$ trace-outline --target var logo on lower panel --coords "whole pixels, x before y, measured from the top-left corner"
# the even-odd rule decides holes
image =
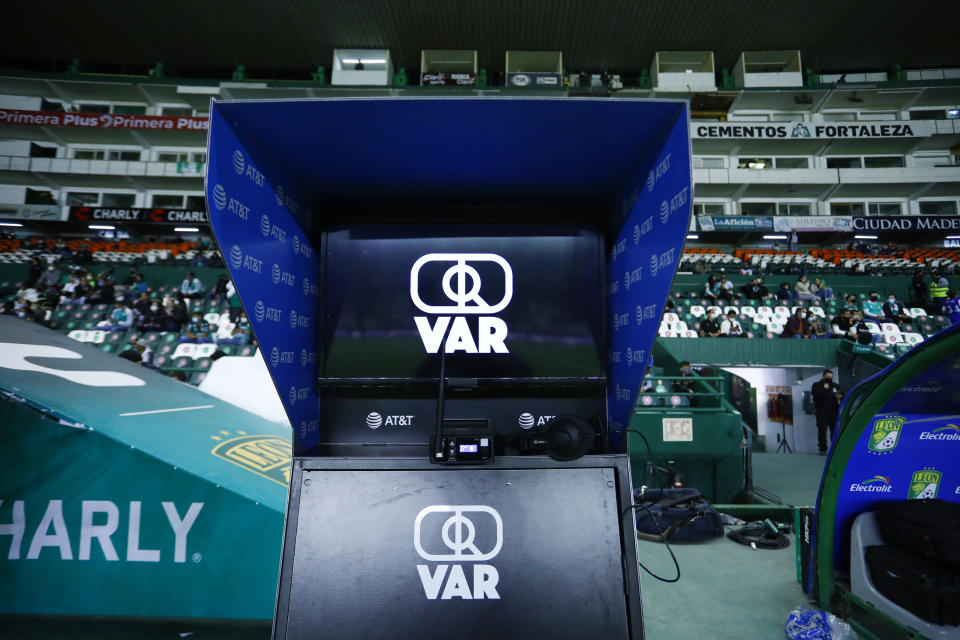
[[[493,559],[500,551],[503,543],[503,524],[499,513],[491,507],[484,505],[431,505],[421,510],[414,521],[414,546],[420,557],[427,561],[441,563],[432,565],[418,564],[417,569],[427,600],[450,600],[456,598],[466,600],[501,599],[496,589],[499,578],[498,570],[492,565],[480,563]]]

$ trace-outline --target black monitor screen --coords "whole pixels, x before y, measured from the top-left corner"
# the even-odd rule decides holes
[[[413,226],[389,227],[357,226],[327,232],[325,347],[324,377],[333,378],[435,378],[440,374],[441,350],[445,353],[446,376],[470,378],[598,378],[604,376],[603,355],[606,349],[602,287],[603,249],[600,233],[582,226],[496,227]]]

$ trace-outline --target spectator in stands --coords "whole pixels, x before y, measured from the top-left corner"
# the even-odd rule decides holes
[[[700,322],[699,335],[702,337],[720,337],[720,327],[716,318],[716,311],[711,309],[707,311],[706,318]]]
[[[828,339],[833,337],[832,332],[826,330],[819,317],[812,316],[809,318],[810,330],[810,337],[813,339]]]
[[[839,316],[835,317],[832,322],[832,331],[833,337],[840,338],[846,338],[850,340],[856,340],[855,323],[853,317],[853,311],[848,308],[844,308],[841,312]]]
[[[942,308],[946,300],[949,288],[948,280],[941,274],[931,274],[931,282],[928,288],[928,293],[929,299],[927,311],[930,314],[937,315],[942,313]]]
[[[758,300],[762,299],[760,292],[760,286],[757,278],[753,277],[750,282],[743,285],[740,290],[743,297],[749,300]]]
[[[216,340],[216,344],[220,345],[224,344],[245,345],[250,343],[251,339],[251,330],[249,322],[245,314],[241,314],[237,322],[231,331],[229,338],[223,338]]]
[[[776,294],[776,298],[780,301],[789,302],[793,300],[793,293],[788,282],[782,282]]]
[[[873,335],[869,325],[865,322],[861,313],[854,311],[856,312],[852,312],[852,318],[856,335],[856,342],[862,345],[870,345],[873,341]]]
[[[817,277],[810,286],[810,289],[813,294],[825,301],[833,298],[834,294],[832,288],[828,287],[824,281],[821,278]]]
[[[817,299],[817,296],[812,292],[810,283],[805,274],[800,276],[794,286],[795,298],[804,301],[811,301]]]
[[[830,442],[832,442],[837,419],[838,411],[843,394],[839,386],[833,380],[833,371],[825,369],[821,379],[813,384],[811,391],[815,409],[818,432],[818,447],[820,455],[826,455],[828,444],[826,437],[828,428],[830,433]]]
[[[809,339],[811,335],[810,323],[806,320],[806,312],[802,309],[798,308],[785,324],[781,337],[803,339]]]
[[[148,307],[137,317],[137,329],[142,332],[151,332],[168,330],[168,319],[157,299],[148,300]],[[176,329],[179,330],[179,324]]]
[[[843,308],[852,311],[859,311],[860,307],[857,298],[856,294],[847,294],[844,299],[844,303]]]
[[[229,283],[229,280],[226,274],[220,274],[216,283],[208,296],[209,299],[218,300],[218,301],[227,299],[227,287]]]
[[[202,318],[199,312],[192,312],[190,321],[183,329],[183,334],[180,339],[179,343],[194,343],[199,344],[210,343],[211,326]]]
[[[112,280],[105,280],[101,278],[96,281],[95,288],[88,298],[90,303],[105,303],[113,301],[116,297],[114,287]]]
[[[927,303],[928,289],[927,283],[923,279],[923,270],[917,270],[914,274],[911,282],[910,289],[911,296],[910,303],[916,307],[926,307]]]
[[[949,290],[946,301],[943,306],[943,312],[950,317],[949,318],[952,324],[956,324],[960,323],[960,296],[956,290]]]
[[[903,322],[909,322],[910,318],[904,312],[904,307],[898,303],[894,294],[888,294],[887,301],[883,304],[882,309],[885,321],[899,325]]]
[[[59,269],[57,269],[53,263],[50,263],[37,280],[35,286],[38,290],[56,286],[60,283],[61,275]]]
[[[95,328],[106,331],[125,331],[132,326],[135,318],[134,312],[127,307],[123,297],[117,297],[115,301],[114,308],[109,317],[105,320],[97,324]]]
[[[122,283],[124,286],[131,287],[135,282],[138,275],[140,275],[138,272],[137,267],[131,266],[128,274],[124,279]]]
[[[709,269],[704,258],[695,263],[694,268],[694,273],[701,274],[707,273]]]
[[[721,335],[725,337],[743,337],[744,333],[741,325],[737,317],[737,313],[732,308],[727,314],[726,319],[721,324]]]
[[[179,332],[186,319],[185,308],[176,304],[174,300],[170,299],[164,303],[163,314],[163,330],[168,331]]]
[[[148,287],[142,275],[138,274],[134,277],[134,280],[127,291],[126,296],[129,300],[134,300],[142,294],[148,292]]]
[[[39,259],[33,256],[30,261],[29,271],[23,281],[22,288],[25,289],[33,288],[43,272],[43,267]]]
[[[691,366],[688,361],[682,361],[679,365],[679,377],[686,379],[682,380],[675,380],[672,385],[672,390],[675,392],[686,393],[694,393],[694,378]]]
[[[708,300],[712,303],[716,304],[716,299],[719,293],[719,281],[715,275],[711,274],[708,278],[704,286],[703,298]]]
[[[152,303],[149,295],[146,291],[142,291],[138,296],[131,306],[138,317],[137,323],[139,321],[139,317],[146,315],[150,308]]]
[[[726,274],[722,273],[718,285],[717,295],[720,298],[727,301],[731,301],[734,296],[734,286],[732,281],[728,280]]]
[[[203,285],[193,272],[189,272],[187,278],[185,278],[181,284],[180,293],[187,298],[198,298],[203,297]]]
[[[789,240],[789,249],[794,252],[798,251],[799,245],[799,239],[796,231],[792,231]]]
[[[878,323],[883,321],[884,317],[882,304],[879,299],[879,295],[877,291],[871,291],[869,294],[868,299],[863,302],[862,313],[865,320],[872,320]]]

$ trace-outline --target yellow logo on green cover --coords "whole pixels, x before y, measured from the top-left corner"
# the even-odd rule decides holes
[[[873,428],[868,444],[868,449],[874,452],[881,453],[886,453],[895,449],[898,444],[902,428],[906,418],[899,416],[876,419]]]
[[[288,486],[291,460],[291,444],[279,436],[244,435],[218,443],[211,451],[212,454],[284,486]]]
[[[913,473],[908,494],[908,499],[931,499],[936,498],[942,477],[942,472],[934,469],[923,469]]]

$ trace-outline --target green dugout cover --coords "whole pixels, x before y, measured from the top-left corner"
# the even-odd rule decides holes
[[[273,612],[291,452],[290,431],[168,377],[42,327],[8,316],[0,316],[0,549],[0,613],[254,619],[270,619]]]

